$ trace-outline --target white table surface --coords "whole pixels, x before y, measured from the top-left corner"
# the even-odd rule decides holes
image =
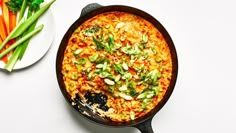
[[[162,23],[171,36],[175,44],[177,50],[179,62],[179,70],[177,83],[171,97],[167,103],[155,116],[152,122],[152,126],[155,133],[169,133],[173,132],[180,133],[236,133],[236,86],[235,88],[236,79],[236,1],[232,0],[158,0],[154,1],[136,0],[135,1],[121,0],[86,1],[78,0],[57,0],[51,8],[56,21],[56,35],[54,41],[47,54],[37,63],[27,68],[10,73],[0,70],[0,133],[140,133],[137,129],[132,127],[122,128],[115,128],[105,127],[92,123],[81,117],[71,109],[66,102],[59,89],[56,78],[55,67],[55,60],[58,47],[63,36],[69,27],[80,15],[81,9],[89,3],[97,2],[103,5],[117,4],[134,6],[149,13]]]

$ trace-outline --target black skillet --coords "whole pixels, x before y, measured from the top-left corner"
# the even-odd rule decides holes
[[[151,124],[152,119],[157,112],[163,107],[168,100],[172,93],[177,79],[178,63],[176,50],[173,42],[167,31],[165,29],[156,19],[147,13],[141,10],[132,7],[120,5],[102,6],[98,4],[94,3],[92,3],[83,8],[80,16],[79,19],[74,22],[65,34],[62,40],[57,53],[56,62],[56,71],[58,83],[60,87],[60,89],[66,100],[71,106],[73,108],[83,117],[84,117],[91,121],[105,126],[122,127],[135,127],[139,129],[142,133],[153,133],[153,130]],[[171,52],[172,63],[173,65],[173,70],[170,84],[163,98],[158,105],[147,114],[137,119],[131,121],[125,122],[115,122],[105,118],[103,118],[99,116],[94,112],[85,104],[80,100],[82,99],[77,99],[77,101],[72,101],[70,96],[66,91],[63,79],[63,76],[61,72],[62,68],[62,61],[64,57],[64,52],[67,45],[69,39],[72,34],[77,27],[87,20],[101,13],[108,12],[110,11],[120,11],[134,14],[143,18],[150,22],[161,32],[165,39],[166,40]],[[76,106],[72,106],[72,102],[76,102]]]

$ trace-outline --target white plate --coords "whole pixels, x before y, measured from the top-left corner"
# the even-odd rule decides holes
[[[29,66],[35,63],[43,57],[47,52],[51,45],[55,35],[55,23],[53,15],[51,10],[50,9],[42,15],[39,19],[36,27],[41,24],[44,24],[44,27],[42,31],[34,36],[35,37],[32,37],[30,41],[23,57],[22,60],[19,61],[15,64],[14,69],[15,70],[24,68]],[[0,68],[4,69],[5,64],[1,61],[0,62]]]

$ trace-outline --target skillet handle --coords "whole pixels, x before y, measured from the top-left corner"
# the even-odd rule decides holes
[[[80,15],[81,17],[88,13],[101,7],[103,7],[103,6],[97,3],[93,3],[86,5],[82,10]]]
[[[141,132],[142,133],[154,133],[154,132],[151,125],[152,118],[149,119],[143,122],[138,124],[139,125],[135,125],[135,127],[139,129]]]

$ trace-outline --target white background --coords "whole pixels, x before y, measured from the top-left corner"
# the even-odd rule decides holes
[[[134,6],[147,12],[153,16],[164,25],[174,41],[177,50],[179,62],[179,70],[177,83],[171,97],[167,103],[155,116],[152,122],[152,126],[155,133],[169,133],[173,132],[180,133],[236,133],[236,76],[236,5],[236,1],[232,0],[157,0],[153,1],[143,0],[137,0],[133,1],[123,0],[84,1],[80,0],[57,0],[51,8],[55,19],[56,33],[53,44],[46,55],[37,63],[27,68],[10,73],[0,70],[0,133],[112,133],[140,133],[137,129],[132,127],[122,128],[115,128],[105,127],[92,123],[81,117],[69,107],[61,93],[57,83],[55,69],[55,64],[57,49],[64,34],[72,23],[80,16],[81,9],[89,3],[96,2],[103,5],[118,4]]]

